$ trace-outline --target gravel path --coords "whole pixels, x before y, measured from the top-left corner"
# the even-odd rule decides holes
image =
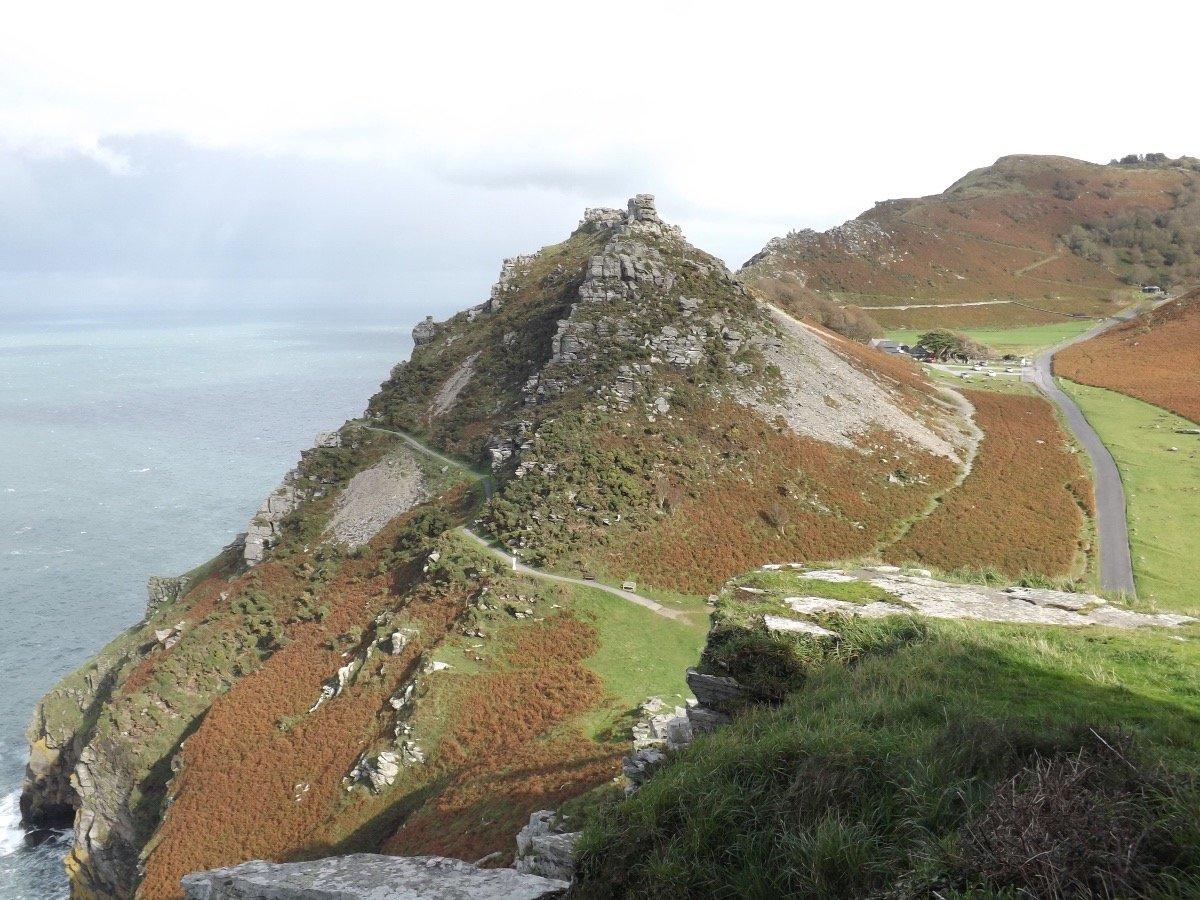
[[[597,589],[645,608],[664,618],[685,622],[690,620],[685,612],[669,608],[645,596],[591,580],[555,574],[526,565],[469,528],[464,526],[458,529],[492,556],[503,561],[517,572],[542,580]],[[442,462],[459,468],[475,476],[483,486],[486,498],[490,499],[494,492],[494,481],[490,475],[479,475],[461,462],[436,451],[404,432],[375,426],[359,425],[363,429],[389,434],[399,438],[412,447]]]

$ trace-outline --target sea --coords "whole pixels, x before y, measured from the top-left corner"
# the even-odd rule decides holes
[[[69,896],[62,862],[69,845],[69,832],[21,830],[17,800],[26,757],[25,731],[38,697],[144,613],[147,576],[180,574],[209,558],[241,532],[261,501],[317,435],[362,412],[370,395],[411,349],[410,330],[417,316],[402,310],[352,314],[342,308],[296,313],[207,312],[202,316],[153,313],[0,317],[0,702],[0,900],[50,900]]]

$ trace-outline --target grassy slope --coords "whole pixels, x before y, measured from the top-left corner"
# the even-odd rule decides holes
[[[682,705],[690,693],[684,678],[686,668],[694,664],[703,648],[705,626],[698,623],[684,623],[667,619],[598,589],[573,588],[570,609],[596,629],[599,636],[599,649],[583,663],[602,677],[609,702],[605,707],[590,712],[583,723],[586,731],[592,734],[615,722],[619,715],[632,709],[651,696],[658,696],[669,703]]]
[[[1200,290],[1195,290],[1173,301],[1122,324],[1090,340],[1067,348],[1054,356],[1055,373],[1076,382],[1119,392],[1173,412],[1200,425]]]
[[[1028,872],[1006,863],[1004,836],[1031,834],[1037,851],[1038,824],[1049,826],[1045,870],[1116,871],[1098,834],[1112,820],[1156,822],[1146,864],[1160,875],[1155,896],[1196,895],[1195,794],[1159,803],[1140,794],[1113,807],[1075,786],[1076,805],[1060,811],[1052,799],[1005,819],[1005,802],[993,803],[997,786],[1013,775],[1028,780],[1035,759],[1062,761],[1081,751],[1098,765],[1096,778],[1128,776],[1127,763],[1110,755],[1089,729],[1116,741],[1120,728],[1133,737],[1133,748],[1120,751],[1140,768],[1158,763],[1186,773],[1200,762],[1194,736],[1200,724],[1200,690],[1192,674],[1200,659],[1195,629],[1184,643],[1154,634],[900,622],[858,624],[852,642],[863,654],[850,665],[826,656],[809,642],[809,680],[777,707],[751,710],[726,729],[699,740],[629,801],[602,814],[583,844],[581,896],[930,896],[964,896],[974,882],[990,897],[1006,887],[1031,887]],[[982,844],[968,835],[991,804]],[[1182,886],[1172,863],[1193,872]]]
[[[1001,355],[1009,354],[1031,356],[1037,351],[1060,343],[1084,332],[1095,324],[1092,320],[1084,319],[1055,322],[1046,324],[1007,328],[973,328],[963,329],[963,333]],[[888,338],[913,345],[927,329],[897,329],[887,331]]]
[[[1189,421],[1132,398],[1098,388],[1087,387],[1062,380],[1063,388],[1074,398],[1115,458],[1126,488],[1135,579],[1140,597],[1165,609],[1194,613],[1200,610],[1200,534],[1195,524],[1200,520],[1200,437],[1176,433],[1176,429],[1195,427]]]

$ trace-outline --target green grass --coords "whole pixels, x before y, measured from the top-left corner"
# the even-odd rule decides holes
[[[756,707],[677,755],[632,798],[599,811],[580,845],[579,897],[837,897],[1196,896],[1200,888],[1200,835],[1196,826],[1194,769],[1200,762],[1200,682],[1194,677],[1200,654],[1195,626],[1181,642],[1159,633],[890,620],[857,626],[857,654],[848,659],[812,641],[807,679],[779,705]],[[1146,836],[1132,870],[1120,872],[1106,842],[1112,824]],[[1093,767],[1083,783],[1055,778],[1076,760]],[[1021,813],[1002,794],[1009,781],[1026,786]],[[1036,842],[1009,853],[1003,840]]]
[[[1135,582],[1140,600],[1167,610],[1200,614],[1200,496],[1200,436],[1175,433],[1177,429],[1195,428],[1192,423],[1143,402],[1117,393],[1060,380],[1064,390],[1073,397],[1116,460],[1126,491]]]
[[[941,370],[925,367],[925,372],[933,382],[957,389],[971,389],[986,390],[999,393],[1023,395],[1033,395],[1038,393],[1037,389],[1030,383],[1024,381],[1019,377],[1001,374],[994,378],[988,378],[973,371],[971,379],[963,379]]]
[[[780,598],[787,596],[813,596],[864,604],[880,600],[894,601],[895,597],[887,591],[864,581],[834,582],[818,579],[805,578],[802,571],[781,569],[777,570],[758,570],[736,580],[737,584],[768,591],[771,595]]]
[[[696,663],[704,646],[705,626],[671,620],[598,589],[572,587],[571,609],[584,621],[596,628],[599,634],[599,650],[584,663],[599,674],[612,701],[609,707],[590,713],[583,725],[590,734],[600,733],[651,696],[658,696],[668,703],[681,705],[691,695],[684,678],[686,669]]]
[[[955,329],[990,348],[998,355],[1012,354],[1030,356],[1038,351],[1055,345],[1083,333],[1096,324],[1092,319],[1080,319],[1040,325],[999,328]],[[931,329],[888,330],[887,338],[914,345],[922,333]]]

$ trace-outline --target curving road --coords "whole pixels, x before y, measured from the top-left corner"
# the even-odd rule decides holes
[[[466,526],[458,529],[476,543],[487,553],[511,566],[514,571],[542,580],[597,589],[647,609],[662,617],[683,622],[689,621],[687,614],[682,611],[669,608],[649,598],[639,594],[592,580],[555,574],[523,564],[513,555],[498,547],[492,542]],[[486,499],[490,499],[494,491],[494,481],[490,475],[480,475],[462,462],[440,453],[405,432],[358,423],[353,423],[359,428],[388,434],[397,437],[419,452],[469,473],[479,480],[483,487]]]
[[[1092,338],[1115,326],[1136,316],[1138,312],[1131,310],[1113,317],[1081,335],[1046,350],[1035,358],[1031,381],[1061,410],[1070,429],[1088,454],[1093,465],[1099,550],[1100,584],[1103,589],[1136,595],[1128,533],[1126,499],[1123,484],[1113,457],[1074,401],[1057,386],[1052,373],[1052,361],[1055,354],[1069,346]]]

